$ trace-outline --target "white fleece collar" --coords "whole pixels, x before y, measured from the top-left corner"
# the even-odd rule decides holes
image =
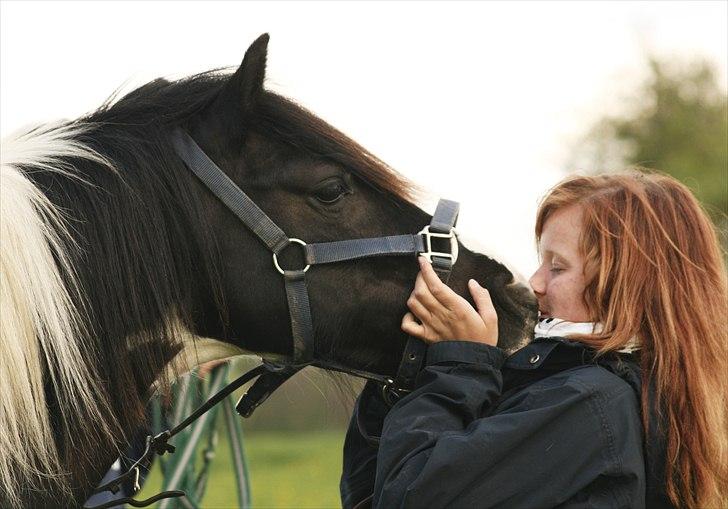
[[[573,334],[597,334],[601,331],[602,327],[601,323],[587,322],[572,322],[556,318],[540,318],[535,328],[535,337],[566,337]],[[625,346],[617,351],[623,353],[631,353],[637,350],[641,347],[640,341],[636,336],[629,340]]]

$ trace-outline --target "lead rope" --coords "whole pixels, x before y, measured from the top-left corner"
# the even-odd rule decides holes
[[[253,379],[266,372],[277,369],[267,364],[262,364],[239,377],[218,392],[172,429],[164,431],[154,436],[150,435],[146,438],[145,450],[141,457],[123,474],[112,480],[96,488],[92,494],[108,491],[112,493],[117,493],[125,481],[134,479],[132,495],[136,494],[139,490],[138,480],[141,466],[146,465],[155,454],[162,456],[166,453],[173,453],[176,448],[167,442],[173,437],[187,427],[238,388]],[[132,497],[121,498],[93,506],[83,506],[87,509],[104,509],[124,504],[128,504],[134,507],[144,507],[162,499],[185,496],[184,490],[167,490],[144,500],[137,500]]]

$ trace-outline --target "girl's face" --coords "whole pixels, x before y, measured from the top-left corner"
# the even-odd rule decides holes
[[[577,204],[554,211],[544,225],[541,237],[539,257],[540,265],[529,281],[539,303],[540,317],[552,317],[574,322],[589,322],[590,318],[583,300],[585,286],[584,265],[578,246],[582,227],[582,210]]]

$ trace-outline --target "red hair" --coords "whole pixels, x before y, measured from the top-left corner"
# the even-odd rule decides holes
[[[603,325],[602,333],[576,338],[595,349],[599,355],[622,348],[634,336],[641,341],[640,360],[644,387],[651,380],[667,440],[666,491],[675,506],[692,508],[728,507],[728,295],[725,263],[713,225],[689,189],[669,176],[640,170],[627,173],[571,177],[554,186],[540,205],[536,223],[536,237],[539,242],[545,222],[554,211],[577,203],[583,210],[580,249],[585,261],[584,272],[587,283],[583,298],[593,320]],[[646,436],[650,428],[648,391],[643,389],[641,402],[643,425]]]

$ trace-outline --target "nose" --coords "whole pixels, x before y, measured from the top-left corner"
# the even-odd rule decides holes
[[[534,293],[538,296],[545,294],[545,284],[541,268],[539,268],[529,279],[529,283]]]

